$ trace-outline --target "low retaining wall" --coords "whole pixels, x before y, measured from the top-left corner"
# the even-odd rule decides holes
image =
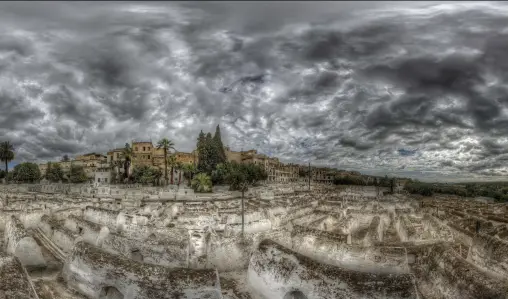
[[[64,266],[62,273],[64,279],[69,287],[91,298],[98,298],[101,291],[111,288],[115,288],[122,294],[124,299],[174,298],[191,299],[205,298],[216,299],[222,298],[218,273],[214,270],[194,270],[178,268],[172,269],[165,267],[140,263],[126,258],[108,253],[84,242],[78,242]]]
[[[473,239],[470,251],[470,258],[475,264],[489,271],[492,271],[504,277],[508,277],[508,243],[500,240],[496,238],[485,235],[476,235]]]
[[[101,230],[101,226],[97,224],[80,218],[73,215],[71,215],[65,220],[64,227],[75,233],[85,241],[91,244],[96,244]]]
[[[44,213],[42,209],[33,209],[27,212],[27,211],[20,209],[5,209],[0,211],[0,231],[5,230],[6,225],[9,220],[11,216],[19,216],[20,220],[24,226],[29,228],[36,227]]]
[[[120,235],[113,233],[111,233],[102,240],[100,248],[112,253],[119,254],[127,258],[150,264],[171,267],[185,267],[187,263],[188,242],[176,242],[161,244],[154,244],[154,243],[128,239]]]
[[[84,212],[84,219],[95,223],[112,227],[117,227],[117,220],[119,213],[118,211],[111,210],[100,208],[95,207],[87,206]]]
[[[73,232],[68,229],[64,227],[58,227],[53,230],[53,233],[51,237],[50,237],[54,244],[58,246],[63,252],[67,254],[71,252],[74,246],[76,236]]]
[[[323,263],[329,264],[353,270],[364,271],[373,271],[383,273],[402,273],[407,272],[406,254],[404,248],[400,247],[387,247],[375,246],[365,247],[357,245],[348,245],[346,242],[348,236],[335,234],[323,231],[318,231],[304,227],[295,226],[291,234],[291,249],[298,253]]]
[[[248,280],[249,284],[267,298],[282,299],[294,290],[302,293],[308,298],[318,299],[345,298],[418,298],[410,274],[380,274],[364,273],[319,263],[309,258],[292,251],[272,241],[264,240],[252,256],[250,262],[248,272]]]
[[[40,247],[32,237],[28,235],[22,223],[15,216],[11,216],[4,233],[4,236],[6,248],[6,252],[15,256],[19,259],[24,266],[34,268],[42,268],[46,267],[46,262],[43,257]]]
[[[411,248],[407,248],[409,252],[415,255],[416,262],[411,265],[412,271],[417,278],[419,290],[425,298],[462,299],[476,299],[480,298],[499,299],[505,299],[508,292],[508,287],[507,282],[493,277],[487,273],[480,270],[453,252],[453,250],[444,244],[437,244],[439,245],[429,246],[423,250],[413,252]]]
[[[0,253],[0,294],[4,294],[4,298],[20,298],[26,299],[37,298],[33,293],[31,284],[28,277],[25,272],[21,263],[16,257],[12,256],[7,256]]]
[[[56,218],[55,219],[59,220],[63,220],[67,219],[70,215],[81,217],[83,216],[83,209],[80,207],[73,207],[71,208],[59,209],[52,212],[52,216]]]

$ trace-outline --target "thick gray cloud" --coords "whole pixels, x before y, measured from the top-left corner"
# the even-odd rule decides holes
[[[504,56],[508,49],[508,5],[502,3],[474,2],[362,2],[296,2],[193,2],[169,3],[145,2],[35,2],[27,3],[1,2],[0,10],[0,140],[9,139],[18,147],[18,160],[41,161],[92,151],[104,152],[134,139],[172,138],[181,152],[193,150],[199,130],[212,131],[216,124],[221,124],[226,143],[236,150],[253,148],[287,162],[308,163],[355,170],[371,174],[410,176],[426,180],[501,179],[508,173],[508,87],[504,84],[508,76],[508,65]]]

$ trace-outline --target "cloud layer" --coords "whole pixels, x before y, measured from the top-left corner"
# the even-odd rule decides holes
[[[172,138],[181,152],[193,150],[199,130],[211,131],[220,123],[227,142],[235,150],[254,148],[287,162],[310,163],[370,173],[417,177],[424,180],[497,179],[507,176],[508,143],[508,62],[504,57],[508,50],[508,4],[486,2],[416,3],[352,3],[202,2],[198,3],[68,2],[42,3],[17,3],[1,2],[0,10],[0,140],[9,139],[16,145],[19,161],[44,161],[91,151],[104,152],[134,139]]]

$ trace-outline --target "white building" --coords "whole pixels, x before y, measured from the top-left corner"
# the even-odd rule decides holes
[[[110,171],[104,171],[100,170],[102,171],[96,171],[94,177],[94,183],[96,183],[109,184],[111,181],[111,175]]]

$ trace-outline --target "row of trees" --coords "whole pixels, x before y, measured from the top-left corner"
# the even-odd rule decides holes
[[[404,188],[410,193],[415,194],[419,194],[425,196],[431,196],[436,193],[453,195],[465,197],[476,197],[480,196],[493,198],[497,201],[508,202],[508,186],[504,183],[479,183],[457,184],[434,184],[415,181],[406,184]]]
[[[206,182],[211,186],[201,189],[210,189],[212,185],[228,184],[231,190],[237,190],[245,192],[249,186],[254,186],[258,181],[266,180],[267,175],[262,166],[253,164],[246,164],[234,162],[228,162],[223,143],[222,144],[220,127],[217,125],[214,137],[209,133],[205,134],[201,131],[197,139],[198,165],[196,170],[202,183]],[[198,184],[197,180],[192,182]]]
[[[205,173],[211,175],[216,169],[219,164],[223,164],[227,162],[227,158],[225,153],[223,144],[221,138],[220,127],[217,125],[215,135],[212,137],[211,133],[204,134],[203,131],[200,132],[198,137],[196,146],[198,154],[198,164],[197,169],[199,173]]]

